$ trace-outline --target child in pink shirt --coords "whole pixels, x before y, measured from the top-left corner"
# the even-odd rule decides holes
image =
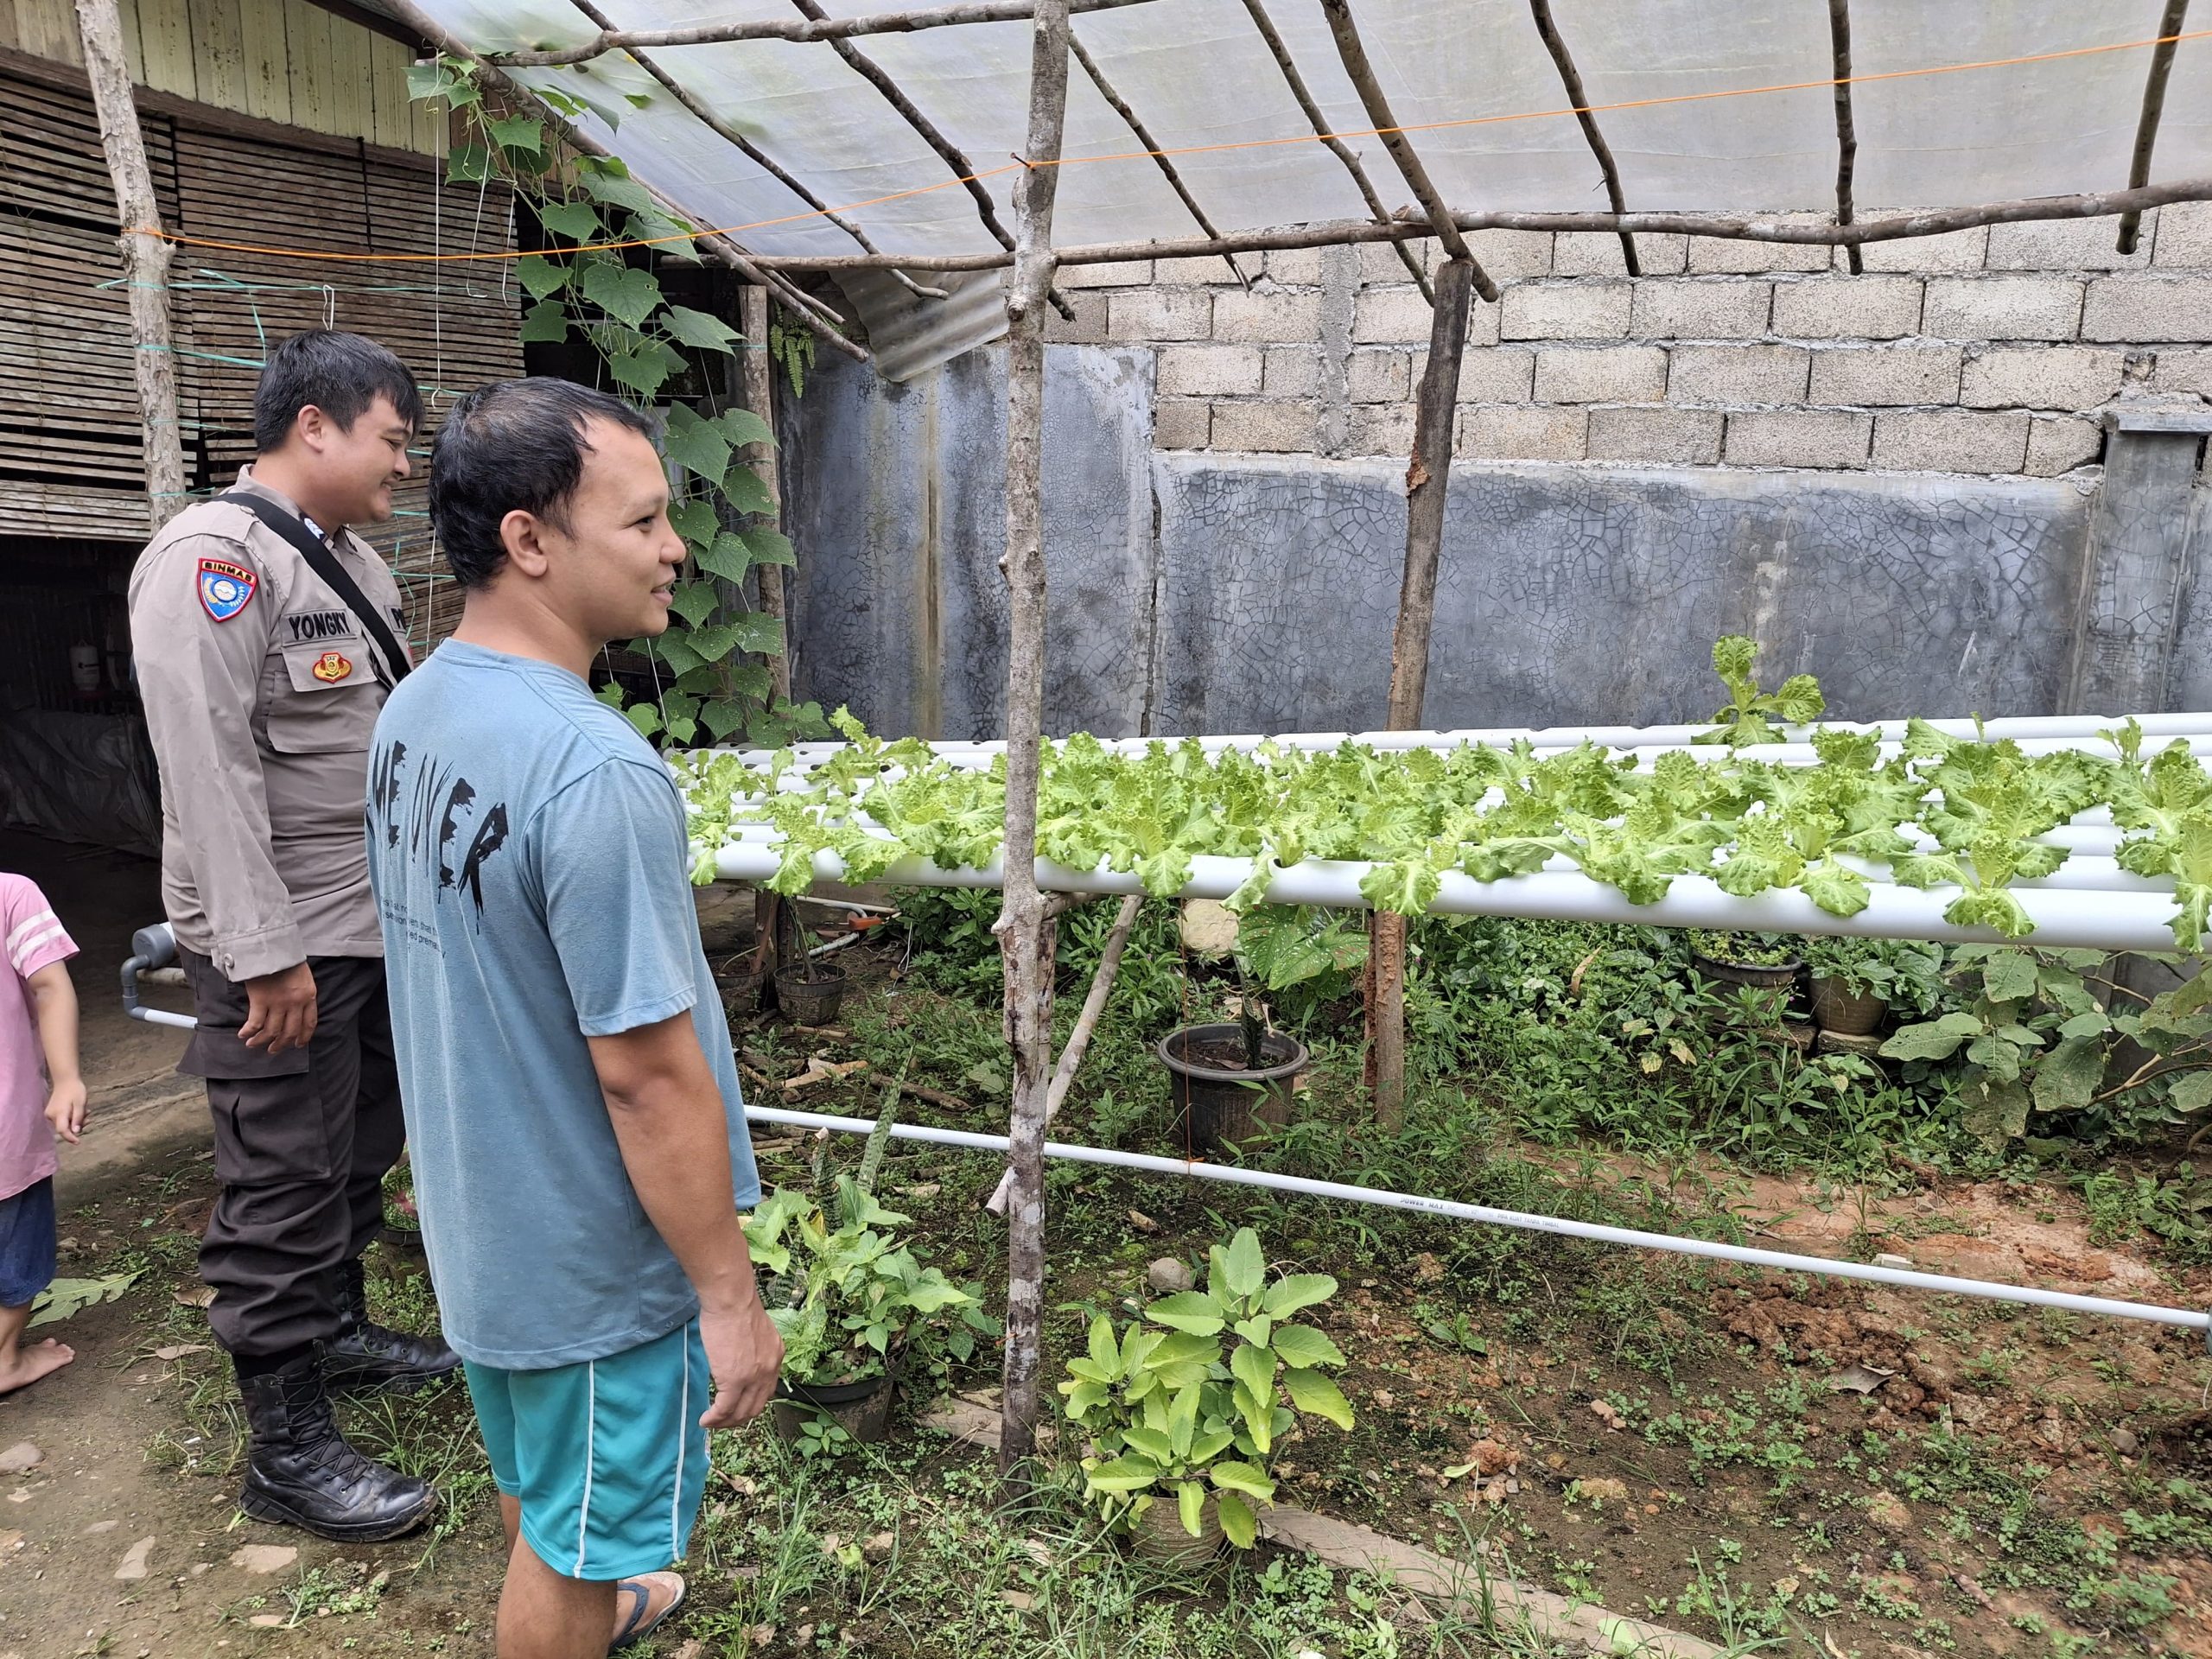
[[[4,944],[4,964],[0,964],[0,1395],[22,1388],[73,1360],[73,1350],[52,1339],[28,1345],[21,1342],[34,1298],[52,1281],[57,1258],[54,1189],[56,1133],[74,1144],[84,1124],[86,1095],[79,1069],[77,1005],[66,963],[77,950],[38,887],[25,877],[0,871],[0,944]]]

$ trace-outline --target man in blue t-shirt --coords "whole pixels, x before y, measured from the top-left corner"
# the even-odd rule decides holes
[[[607,641],[663,632],[684,545],[670,524],[668,480],[645,419],[606,395],[556,378],[496,383],[463,397],[447,417],[431,455],[431,518],[466,603],[457,632],[393,692],[376,725],[366,831],[416,1194],[447,1338],[461,1355],[499,1492],[512,1549],[497,1624],[500,1659],[584,1659],[645,1632],[682,1599],[682,1579],[659,1569],[683,1555],[708,1470],[706,1429],[747,1421],[768,1402],[782,1346],[760,1304],[737,1213],[760,1198],[723,1010],[700,944],[690,886],[685,812],[670,772],[624,716],[590,695],[585,676]]]

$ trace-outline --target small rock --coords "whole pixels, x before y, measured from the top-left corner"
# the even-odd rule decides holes
[[[1015,1590],[1005,1590],[1001,1592],[1001,1599],[1008,1605],[1019,1611],[1027,1611],[1033,1605],[1034,1599],[1031,1593]]]
[[[272,1613],[263,1613],[251,1616],[247,1622],[253,1627],[273,1629],[282,1628],[285,1622],[283,1616]]]
[[[898,1189],[901,1196],[912,1198],[925,1200],[936,1198],[942,1190],[940,1183],[925,1183]]]
[[[40,1465],[45,1456],[38,1446],[29,1441],[21,1441],[0,1452],[0,1474],[16,1474],[26,1472]]]
[[[1431,1252],[1422,1252],[1413,1257],[1412,1265],[1415,1279],[1421,1283],[1434,1283],[1441,1281],[1446,1276],[1446,1269],[1439,1259]]]
[[[1370,1397],[1375,1407],[1380,1409],[1388,1410],[1393,1408],[1395,1404],[1395,1395],[1390,1391],[1379,1389],[1373,1392]]]
[[[209,1351],[207,1344],[189,1344],[164,1345],[154,1351],[154,1357],[165,1362],[171,1362],[190,1354]]]
[[[1609,1503],[1625,1503],[1629,1496],[1625,1482],[1616,1478],[1600,1477],[1576,1480],[1572,1488],[1573,1494],[1594,1504]]]
[[[2122,1456],[2133,1456],[2139,1452],[2140,1444],[2139,1438],[2130,1430],[2125,1427],[2119,1427],[2111,1432],[2110,1440],[2114,1450]]]
[[[1475,1443],[1470,1447],[1469,1455],[1481,1474],[1488,1476],[1507,1471],[1516,1467],[1520,1460],[1520,1452],[1494,1439],[1486,1438]]]
[[[889,1559],[894,1550],[896,1543],[895,1535],[887,1530],[873,1535],[863,1541],[861,1547],[863,1559],[872,1563],[880,1563]]]
[[[111,1519],[92,1523],[86,1527],[83,1530],[86,1535],[103,1534],[115,1529],[121,1524],[116,1520]]]
[[[694,1638],[686,1642],[676,1650],[671,1659],[701,1659],[704,1652],[703,1644],[700,1639]]]
[[[1885,1491],[1878,1491],[1866,1499],[1866,1510],[1868,1519],[1884,1530],[1901,1534],[1910,1531],[1913,1523],[1910,1510],[1901,1499]]]
[[[749,1649],[764,1648],[774,1640],[777,1633],[777,1627],[771,1624],[762,1623],[748,1628],[746,1633]]]
[[[116,1580],[127,1581],[144,1579],[148,1574],[147,1557],[156,1540],[149,1535],[136,1541],[124,1554],[112,1575]]]
[[[1873,1265],[1890,1268],[1909,1270],[1913,1269],[1914,1264],[1910,1257],[1892,1253],[1880,1253],[1873,1256]]]
[[[1135,1209],[1127,1211],[1129,1222],[1137,1231],[1147,1235],[1157,1232],[1159,1224],[1154,1219]]]
[[[229,1557],[230,1564],[250,1573],[260,1574],[272,1574],[287,1569],[297,1560],[298,1550],[295,1547],[258,1544],[241,1547]]]
[[[1600,1399],[1591,1402],[1589,1408],[1591,1414],[1599,1419],[1609,1431],[1618,1432],[1624,1427],[1624,1421],[1618,1409],[1609,1401]]]
[[[1194,1281],[1190,1268],[1179,1259],[1163,1257],[1151,1262],[1147,1271],[1147,1283],[1154,1294],[1165,1295],[1191,1290]]]

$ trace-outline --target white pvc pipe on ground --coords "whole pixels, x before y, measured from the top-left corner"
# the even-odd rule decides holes
[[[1796,890],[1774,890],[1745,899],[1727,894],[1708,876],[1677,875],[1663,899],[1637,906],[1619,892],[1577,874],[1537,874],[1483,883],[1454,871],[1445,873],[1430,912],[1836,936],[1922,939],[1948,943],[2007,943],[1991,929],[1959,927],[1942,919],[1956,889],[1918,890],[1872,883],[1868,906],[1853,917],[1833,916]],[[2173,899],[2146,887],[2140,892],[2021,888],[2011,890],[2035,927],[2028,941],[2041,948],[2171,952]],[[1358,883],[1370,866],[1351,861],[1308,861],[1280,872],[1266,890],[1266,903],[1367,909]],[[944,870],[924,858],[899,860],[877,880],[893,886],[995,888],[1002,884],[995,859],[988,869]],[[1135,874],[1073,870],[1039,859],[1036,880],[1045,890],[1104,895],[1143,892]],[[1241,887],[1250,873],[1250,861],[1199,856],[1179,897],[1222,899]],[[725,845],[715,858],[718,879],[759,882],[773,875],[780,863],[774,844],[742,842]],[[842,859],[824,850],[812,860],[816,880],[842,880],[847,876]]]
[[[2157,1323],[2201,1331],[2212,1329],[2212,1313],[1770,1250],[1497,1209],[1416,1195],[1222,1165],[1047,1141],[1043,1149],[1047,1157],[1371,1205],[1781,1270],[1846,1278],[1909,1288]],[[868,1120],[747,1106],[749,1121],[868,1135],[876,1126]],[[893,1123],[893,1138],[1003,1154],[1010,1144],[1005,1136]]]

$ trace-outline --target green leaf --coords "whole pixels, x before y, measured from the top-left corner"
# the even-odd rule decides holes
[[[632,328],[642,327],[646,320],[663,302],[659,281],[651,271],[634,267],[593,263],[583,267],[577,284],[585,296],[600,308]]]
[[[650,738],[663,727],[663,718],[658,705],[648,702],[641,702],[632,705],[625,710],[626,715],[641,735]]]
[[[1140,1491],[1152,1485],[1159,1478],[1161,1471],[1157,1466],[1140,1457],[1126,1457],[1085,1471],[1086,1484],[1093,1491],[1122,1494]]]
[[[463,143],[454,145],[448,151],[447,161],[447,177],[449,182],[461,184],[483,184],[496,176],[492,153],[488,148],[480,145]]]
[[[1984,963],[1982,973],[1983,991],[1993,1001],[2013,1001],[2035,995],[2038,981],[2035,959],[2027,951],[2016,950],[1994,952]]]
[[[666,719],[666,728],[669,737],[678,745],[690,745],[695,741],[697,730],[696,722],[690,716],[671,714]],[[872,1344],[880,1352],[884,1347],[884,1342],[875,1338],[875,1333],[871,1332]]]
[[[1195,1438],[1202,1401],[1203,1389],[1195,1381],[1178,1390],[1168,1411],[1168,1429],[1171,1455],[1178,1459],[1189,1457]]]
[[[2171,1084],[2169,1099],[2175,1110],[2183,1114],[2195,1114],[2212,1105],[2212,1070],[2199,1069],[2189,1071],[2174,1079]]]
[[[1243,1421],[1253,1451],[1263,1458],[1271,1452],[1274,1430],[1274,1407],[1271,1400],[1255,1396],[1240,1380],[1232,1385],[1231,1395],[1233,1407]]]
[[[1961,1122],[1964,1128],[1994,1149],[2024,1133],[2031,1102],[2028,1088],[2017,1081],[1986,1080],[1964,1092]]]
[[[413,101],[444,97],[457,82],[443,63],[434,60],[429,62],[410,64],[406,72],[406,83],[409,99]]]
[[[565,288],[570,280],[572,268],[565,264],[558,264],[537,255],[528,255],[516,261],[515,270],[518,283],[534,299],[542,301]]]
[[[1257,1539],[1257,1523],[1253,1513],[1241,1498],[1233,1493],[1225,1491],[1216,1494],[1217,1514],[1224,1535],[1236,1548],[1242,1549],[1250,1548]]]
[[[670,407],[663,446],[670,458],[710,482],[718,485],[730,468],[730,447],[715,426],[680,402]]]
[[[741,447],[751,444],[773,444],[773,433],[766,421],[753,410],[739,408],[724,410],[717,418],[725,435],[734,446]]]
[[[792,544],[787,537],[779,531],[766,527],[753,527],[741,532],[752,563],[757,565],[795,566],[797,562]]]
[[[539,221],[548,232],[564,237],[577,244],[589,244],[603,239],[604,225],[595,208],[587,201],[544,202],[537,208]]]
[[[1123,1430],[1125,1444],[1163,1469],[1173,1464],[1175,1455],[1167,1433],[1141,1426],[1131,1426]]]
[[[716,742],[727,741],[732,734],[742,729],[747,721],[747,710],[741,703],[727,698],[708,700],[702,707],[699,717]]]
[[[1265,1258],[1255,1230],[1249,1227],[1238,1229],[1225,1252],[1217,1246],[1211,1253],[1212,1268],[1209,1285],[1217,1296],[1224,1293],[1240,1300],[1257,1296],[1263,1288],[1266,1268]]]
[[[734,532],[722,531],[716,535],[710,544],[696,550],[694,556],[698,567],[710,575],[734,582],[741,582],[750,568],[749,551],[742,537]]]
[[[1217,1336],[1227,1325],[1218,1306],[1211,1297],[1195,1291],[1178,1293],[1149,1304],[1144,1310],[1146,1318],[1173,1329],[1204,1337]]]
[[[1207,1476],[1216,1487],[1244,1494],[1264,1502],[1272,1501],[1276,1485],[1259,1467],[1237,1460],[1224,1460],[1207,1469]]]
[[[687,307],[671,304],[667,308],[665,325],[677,340],[694,348],[730,353],[733,341],[739,338],[737,331],[715,316]]]
[[[719,601],[719,597],[711,582],[695,580],[678,583],[672,594],[671,609],[694,628],[702,625],[713,613]]]
[[[561,344],[568,340],[569,329],[569,316],[566,307],[560,302],[549,299],[530,307],[524,314],[518,333],[519,340],[524,343]]]
[[[1231,1352],[1230,1366],[1233,1376],[1258,1401],[1271,1402],[1278,1365],[1275,1357],[1267,1350],[1241,1344]]]
[[[1282,1381],[1294,1407],[1300,1411],[1323,1417],[1347,1432],[1355,1426],[1351,1407],[1334,1382],[1315,1370],[1294,1368],[1284,1372]]]
[[[1182,1525],[1188,1535],[1193,1537],[1202,1536],[1205,1495],[1205,1489],[1196,1481],[1185,1481],[1177,1485],[1179,1512]]]
[[[711,543],[718,535],[718,523],[713,504],[708,500],[696,497],[671,505],[669,512],[671,525],[688,541],[698,546]]]
[[[1271,1318],[1263,1313],[1249,1319],[1236,1321],[1232,1327],[1234,1334],[1244,1342],[1261,1348],[1267,1348],[1274,1324]]]
[[[747,652],[764,655],[780,655],[784,649],[784,633],[781,620],[766,613],[751,612],[732,618],[731,624],[737,631],[740,648]]]
[[[519,149],[536,155],[543,152],[543,123],[535,117],[518,114],[505,117],[488,118],[485,123],[486,129],[494,142],[505,149]]]
[[[1338,1287],[1338,1281],[1323,1274],[1286,1274],[1268,1288],[1262,1303],[1268,1315],[1280,1319],[1309,1306],[1317,1305],[1333,1297]]]
[[[2106,1066],[2104,1043],[2094,1038],[2073,1038],[2061,1042],[2035,1064],[2031,1093],[2035,1108],[2041,1111],[2076,1110],[2087,1106],[2102,1081]]]
[[[1111,1319],[1103,1314],[1094,1318],[1088,1332],[1088,1353],[1092,1363],[1098,1368],[1103,1380],[1117,1380],[1122,1375],[1119,1348]]]
[[[1979,1036],[1984,1030],[1983,1023],[1973,1015],[1962,1013],[1951,1013],[1935,1021],[1904,1027],[1882,1045],[1880,1054],[1891,1058],[1937,1060],[1949,1057],[1964,1040]]]
[[[609,355],[607,359],[607,370],[613,379],[645,397],[652,397],[669,377],[669,367],[657,353],[646,350]]]
[[[1285,1325],[1275,1331],[1271,1345],[1274,1353],[1288,1367],[1307,1369],[1321,1365],[1340,1365],[1345,1363],[1344,1356],[1325,1333],[1304,1325]]]
[[[578,166],[578,176],[585,190],[598,201],[637,213],[653,213],[658,211],[649,189],[631,177],[625,164],[611,159],[588,158]]]
[[[94,1279],[61,1278],[50,1281],[45,1288],[33,1297],[27,1325],[34,1326],[66,1320],[85,1308],[118,1300],[143,1275],[143,1268]]]
[[[686,637],[687,645],[706,663],[717,663],[729,654],[738,645],[740,629],[726,623],[693,627]]]
[[[732,509],[742,513],[768,514],[775,510],[775,503],[767,486],[749,465],[741,464],[730,468],[720,482],[722,492]]]

